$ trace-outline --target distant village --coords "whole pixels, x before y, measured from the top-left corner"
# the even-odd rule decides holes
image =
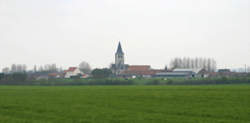
[[[133,65],[125,64],[125,56],[122,47],[121,43],[119,42],[117,49],[115,53],[115,60],[114,64],[111,64],[109,68],[101,69],[96,68],[92,70],[90,66],[87,62],[83,62],[77,67],[69,67],[66,71],[61,68],[57,68],[56,64],[47,65],[38,67],[34,65],[34,69],[29,71],[25,70],[28,68],[24,65],[17,65],[13,64],[10,69],[7,67],[2,70],[2,74],[24,73],[27,74],[28,79],[37,80],[60,79],[58,78],[65,79],[72,79],[76,78],[80,79],[93,78],[111,77],[116,78],[197,78],[220,77],[242,77],[247,76],[250,71],[250,67],[245,67],[245,71],[239,72],[235,72],[228,69],[216,69],[216,61],[210,58],[176,58],[172,60],[169,66],[165,66],[165,68],[159,69],[155,69],[148,65]]]

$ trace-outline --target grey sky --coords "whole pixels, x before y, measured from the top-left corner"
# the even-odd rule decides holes
[[[217,62],[219,67],[242,67],[246,64],[250,65],[250,0],[0,0],[0,69],[14,63],[27,64],[31,69],[34,64],[40,65],[52,63],[56,63],[65,68],[71,66],[76,66],[83,60],[89,62],[94,67],[106,67],[112,62],[114,62],[114,54],[119,40],[121,41],[126,57],[126,64],[149,64],[156,68],[164,67],[173,57],[183,57],[187,56],[192,57],[213,57]]]

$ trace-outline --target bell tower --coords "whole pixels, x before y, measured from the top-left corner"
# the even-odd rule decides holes
[[[121,45],[121,43],[119,42],[117,50],[115,54],[115,66],[118,74],[125,68],[124,64],[125,58],[124,60],[124,55]]]

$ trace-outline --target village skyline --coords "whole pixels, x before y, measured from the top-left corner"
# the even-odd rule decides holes
[[[117,62],[116,60],[116,56],[114,57],[118,51],[122,52],[123,56],[123,64],[130,65],[132,64],[126,62],[127,57],[126,56],[126,52],[123,51],[122,46],[120,40],[119,42],[116,53],[115,52],[113,53],[114,61],[110,62],[110,63],[108,66],[96,67],[91,66],[91,65],[92,64],[87,61],[82,60],[79,64],[75,65],[72,65],[68,66],[65,68],[55,63],[40,65],[35,64],[35,65],[30,68],[25,64],[12,64],[9,66],[4,67],[2,68],[2,72],[8,73],[12,71],[12,72],[16,70],[12,70],[14,69],[18,69],[17,71],[27,71],[25,72],[34,71],[32,72],[41,71],[56,71],[63,72],[63,71],[73,67],[79,68],[83,62],[86,63],[87,63],[90,68],[90,69],[101,68],[107,68],[112,69],[112,65]],[[246,63],[243,67],[239,68],[226,68],[228,67],[221,68],[217,66],[217,64],[216,60],[212,58],[200,57],[174,57],[176,58],[172,58],[168,64],[162,65],[164,67],[158,68],[155,69],[164,69],[169,68],[167,69],[180,68],[191,68],[191,66],[195,64],[195,61],[204,62],[204,63],[205,66],[200,66],[198,67],[197,64],[194,68],[203,68],[207,66],[205,64],[210,64],[212,65],[210,69],[214,69],[211,71],[216,71],[219,69],[230,69],[231,71],[238,72],[250,72],[250,66],[247,66]],[[133,65],[144,66],[149,66],[153,68],[151,64],[145,64],[141,63],[143,64],[135,64]],[[184,62],[186,63],[180,63],[180,66],[178,66],[174,67],[173,64],[177,64],[179,63],[175,60],[182,60],[180,61],[179,62]],[[186,64],[186,66],[182,66],[181,64]],[[204,61],[199,61],[201,60],[206,60]],[[203,64],[203,63],[197,63],[199,64]],[[177,63],[175,63],[173,62],[177,62]]]

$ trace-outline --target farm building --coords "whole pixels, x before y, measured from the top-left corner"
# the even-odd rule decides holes
[[[123,77],[128,78],[136,78],[138,77],[149,78],[153,77],[156,73],[160,72],[164,72],[166,70],[160,70],[152,69],[150,65],[130,65],[127,70],[123,71],[121,74]]]
[[[171,72],[159,72],[154,75],[154,77],[165,78],[179,78],[177,77],[186,78],[191,78],[196,77],[201,78],[206,77],[208,76],[205,70],[203,69],[175,69]]]
[[[83,74],[80,70],[79,68],[75,67],[70,67],[69,69],[64,71],[64,75],[65,73],[64,78],[73,78],[79,76],[79,77],[83,75]]]
[[[130,78],[143,77],[151,77],[151,75],[155,74],[153,73],[155,72],[151,71],[151,67],[148,65],[133,65],[129,66],[127,70],[124,71],[120,74],[124,77]]]

